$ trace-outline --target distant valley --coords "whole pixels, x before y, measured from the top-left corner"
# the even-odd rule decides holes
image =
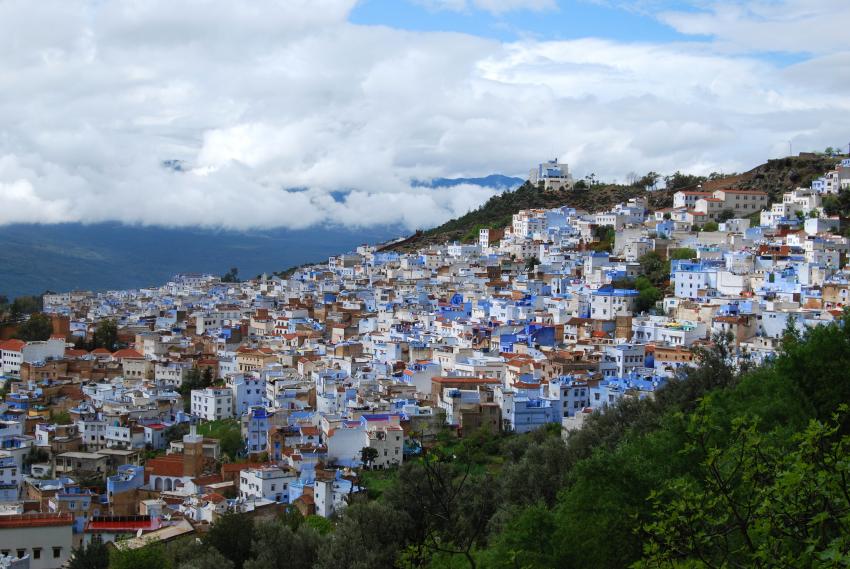
[[[295,265],[324,260],[333,255],[353,249],[364,243],[378,243],[411,233],[407,229],[395,226],[351,229],[337,226],[294,230],[282,229],[238,231],[192,228],[171,228],[152,226],[129,226],[116,223],[81,224],[70,223],[53,225],[19,224],[0,226],[0,293],[10,297],[41,293],[47,290],[61,291],[74,289],[101,290],[133,288],[158,285],[178,272],[206,272],[221,274],[236,266],[241,277],[248,278],[264,272],[280,271]],[[512,189],[522,184],[523,179],[494,174],[478,178],[439,178],[428,181],[417,181],[415,186],[450,187],[466,184],[502,189]]]
[[[319,227],[303,230],[278,229],[246,232],[184,228],[128,226],[115,223],[96,224],[60,224],[52,225],[20,224],[0,226],[0,293],[12,297],[28,294],[38,294],[47,290],[61,291],[75,289],[94,290],[136,288],[161,284],[173,274],[181,272],[208,272],[221,275],[231,267],[238,267],[240,276],[248,278],[264,272],[280,271],[291,266],[325,259],[329,256],[355,248],[358,244],[381,242],[406,233],[402,228],[385,227],[355,230],[337,227]]]

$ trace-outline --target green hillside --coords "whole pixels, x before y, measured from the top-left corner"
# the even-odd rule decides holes
[[[585,189],[545,191],[527,182],[515,190],[494,196],[479,208],[432,229],[418,232],[402,242],[389,245],[387,249],[409,251],[430,245],[454,240],[469,241],[476,239],[479,228],[500,228],[509,225],[513,214],[524,209],[568,206],[591,212],[603,210],[634,197],[647,196],[651,210],[673,206],[673,193],[679,190],[696,189],[700,184],[705,191],[727,188],[764,190],[775,202],[782,193],[800,186],[808,187],[813,180],[834,167],[841,158],[818,154],[803,154],[796,156],[771,160],[744,173],[727,175],[715,174],[707,178],[677,174],[666,182],[662,180],[658,185],[664,189],[648,192],[643,185],[597,184]]]

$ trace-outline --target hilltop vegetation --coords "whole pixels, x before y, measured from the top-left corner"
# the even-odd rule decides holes
[[[419,232],[410,239],[389,248],[401,250],[414,250],[429,244],[457,240],[470,242],[477,239],[477,231],[482,228],[500,228],[509,225],[513,214],[523,209],[550,208],[568,206],[587,211],[594,211],[605,208],[638,196],[647,196],[653,208],[668,207],[672,205],[672,192],[665,190],[647,192],[644,187],[635,185],[597,184],[588,189],[556,190],[545,190],[527,181],[515,190],[503,192],[491,198],[479,208],[434,228]]]
[[[775,159],[770,160],[742,175],[727,181],[731,187],[742,189],[752,189],[767,192],[772,201],[777,201],[783,192],[799,187],[809,187],[812,181],[835,167],[841,158],[824,154],[804,153],[798,156]]]
[[[390,245],[388,249],[410,251],[430,245],[456,240],[470,242],[476,239],[480,228],[501,228],[510,224],[512,215],[523,209],[548,208],[567,206],[590,212],[594,212],[610,208],[631,198],[642,196],[648,198],[650,210],[672,207],[675,191],[696,189],[700,186],[708,191],[724,188],[748,189],[765,191],[774,202],[785,192],[801,186],[808,187],[812,181],[834,167],[841,158],[821,154],[805,154],[771,160],[745,173],[737,174],[714,173],[707,177],[690,175],[678,172],[664,179],[652,172],[642,177],[632,176],[633,184],[612,184],[600,182],[592,175],[576,183],[577,189],[547,191],[526,182],[514,191],[507,191],[493,197],[477,209],[434,228],[419,232],[404,241]],[[651,192],[646,189],[654,180],[658,188]]]

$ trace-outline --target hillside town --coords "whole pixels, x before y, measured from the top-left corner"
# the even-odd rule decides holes
[[[824,211],[824,198],[850,188],[850,158],[806,187],[787,192],[772,204],[767,192],[726,188],[676,191],[672,208],[652,211],[641,196],[604,211],[588,212],[566,207],[517,211],[507,227],[480,228],[477,241],[443,243],[405,254],[388,245],[365,245],[321,263],[239,282],[235,275],[181,274],[157,288],[100,292],[76,291],[43,295],[43,312],[49,316],[52,333],[47,340],[20,341],[8,330],[0,344],[0,376],[4,395],[0,410],[0,567],[47,569],[66,565],[76,547],[96,540],[126,549],[203,534],[223,516],[234,511],[261,519],[287,513],[331,519],[367,488],[363,473],[388,470],[427,452],[439,437],[466,437],[473,433],[526,433],[555,425],[566,440],[594,413],[604,413],[624,399],[646,399],[698,361],[702,350],[723,341],[738,367],[772,359],[786,331],[840,320],[850,295],[849,240],[840,234],[839,219]],[[530,171],[541,191],[573,184],[567,167],[554,160]]]

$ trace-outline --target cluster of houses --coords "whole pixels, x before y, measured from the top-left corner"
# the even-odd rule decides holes
[[[4,400],[0,406],[0,565],[26,561],[33,568],[59,567],[68,560],[72,547],[96,539],[136,548],[150,539],[165,542],[203,530],[229,511],[264,517],[293,507],[306,516],[332,516],[359,490],[358,469],[389,469],[422,452],[445,430],[461,437],[476,431],[524,433],[552,424],[561,425],[566,438],[590,415],[627,398],[646,398],[695,362],[693,348],[710,343],[719,333],[730,336],[734,357],[760,363],[774,355],[786,325],[813,326],[840,318],[850,293],[847,239],[837,234],[838,222],[823,213],[819,181],[812,187],[788,192],[774,205],[763,192],[732,190],[676,193],[673,209],[651,212],[640,197],[603,212],[588,213],[566,207],[517,212],[508,227],[481,230],[477,243],[446,243],[407,254],[369,245],[288,274],[231,284],[209,275],[181,274],[160,287],[99,293],[75,292],[44,296],[45,311],[52,317],[54,336],[45,342],[0,341]],[[641,260],[651,253],[670,261],[669,285],[657,305],[638,309],[639,292],[628,284],[643,273]],[[115,320],[121,348],[84,350],[101,321]],[[609,251],[593,245],[600,225],[617,230]],[[537,173],[567,184],[569,170],[553,162]],[[236,445],[209,434],[226,428],[238,438]],[[717,230],[700,230],[713,220]]]

